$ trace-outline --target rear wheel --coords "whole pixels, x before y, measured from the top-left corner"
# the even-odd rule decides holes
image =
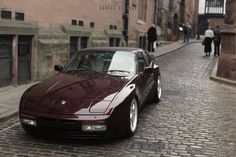
[[[131,137],[132,136],[134,135],[137,129],[138,119],[138,104],[136,99],[134,98],[131,102],[129,106],[129,111],[127,117],[127,128],[126,126],[127,130],[127,136]]]

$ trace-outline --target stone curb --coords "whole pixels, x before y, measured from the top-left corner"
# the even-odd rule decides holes
[[[184,44],[175,49],[168,51],[166,51],[165,53],[158,55],[152,57],[157,58],[163,56],[164,56],[174,51],[178,50],[187,45],[190,44],[189,42],[188,44]]]
[[[155,58],[157,58],[168,54],[174,51],[178,50],[187,45],[194,43],[201,43],[201,40],[199,40],[193,39],[195,40],[191,40],[190,42],[186,44],[182,44],[176,48],[171,50],[167,51],[166,52],[159,55],[157,54],[156,56],[153,54],[149,54],[151,55]],[[166,46],[168,46],[167,44]],[[156,53],[158,52],[154,52]]]
[[[229,85],[231,85],[236,87],[236,81],[231,80],[224,78],[216,76],[217,69],[218,65],[218,59],[215,65],[211,74],[210,79],[215,81]]]
[[[18,116],[18,112],[19,114],[18,109],[19,108],[15,109],[14,109],[8,112],[4,113],[2,113],[2,115],[0,117],[0,122],[3,121],[5,121],[13,117]]]

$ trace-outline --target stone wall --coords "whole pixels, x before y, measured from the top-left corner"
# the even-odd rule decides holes
[[[57,28],[59,29],[41,29],[39,30],[38,39],[38,52],[37,65],[38,69],[37,74],[37,80],[42,80],[49,77],[50,76],[55,73],[54,70],[54,65],[59,64],[63,66],[68,59],[69,53],[69,37],[62,32],[61,29]]]
[[[70,37],[88,37],[88,47],[99,46],[109,46],[109,38],[120,38],[120,47],[125,45],[122,32],[123,28],[123,18],[122,20],[124,5],[124,0],[65,0],[17,0],[0,0],[0,9],[6,11],[10,11],[12,15],[12,19],[0,21],[0,35],[11,35],[13,34],[32,35],[35,41],[36,45],[32,60],[36,63],[33,70],[31,67],[32,78],[39,80],[45,79],[46,78],[54,73],[53,66],[56,64],[63,64],[68,60],[70,53]],[[140,22],[138,15],[139,0],[130,0],[129,21],[129,46],[138,47],[139,45],[139,36],[146,36],[146,32],[153,22],[153,12],[154,6],[153,0],[148,0],[146,8],[146,19]],[[17,12],[24,13],[24,21],[19,21],[15,20],[15,13]],[[72,20],[83,21],[83,26],[73,25],[72,27]],[[112,30],[110,26],[116,27]],[[95,26],[90,26],[92,22]],[[16,25],[18,27],[12,27],[12,25]],[[7,22],[8,26],[4,26]]]
[[[217,75],[217,76],[225,78],[232,80],[236,80],[236,41],[236,26],[225,25],[224,27],[228,29],[223,30],[222,33],[222,49],[218,64]]]
[[[235,13],[236,5],[236,1],[234,0],[229,0],[227,1],[226,2],[226,17],[225,22],[227,23],[223,26],[222,35],[222,51],[220,56],[218,65],[217,76],[225,78],[236,81],[236,36],[236,17]]]

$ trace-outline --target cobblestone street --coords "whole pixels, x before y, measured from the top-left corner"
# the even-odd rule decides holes
[[[3,157],[40,157],[45,156],[62,157],[66,157],[70,156],[75,157],[106,157],[123,157],[154,157],[152,156],[161,157],[236,157],[236,88],[213,81],[209,79],[210,74],[217,60],[215,56],[206,57],[203,52],[203,47],[198,43],[191,43],[176,51],[163,56],[157,59],[161,69],[163,89],[163,93],[162,98],[159,104],[147,104],[141,111],[139,118],[139,125],[138,130],[134,137],[127,139],[127,138],[108,141],[99,141],[87,140],[70,141],[50,140],[33,137],[26,134],[21,127],[17,116],[13,116],[9,119],[5,121],[0,121],[0,156]]]

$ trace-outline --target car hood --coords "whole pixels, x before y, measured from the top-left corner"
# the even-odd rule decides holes
[[[25,111],[40,112],[55,114],[79,114],[100,113],[104,112],[109,105],[112,100],[119,91],[129,80],[124,77],[119,77],[107,75],[98,74],[82,75],[73,75],[64,73],[60,73],[44,81],[36,86],[32,87],[31,91],[25,96],[22,107]]]

